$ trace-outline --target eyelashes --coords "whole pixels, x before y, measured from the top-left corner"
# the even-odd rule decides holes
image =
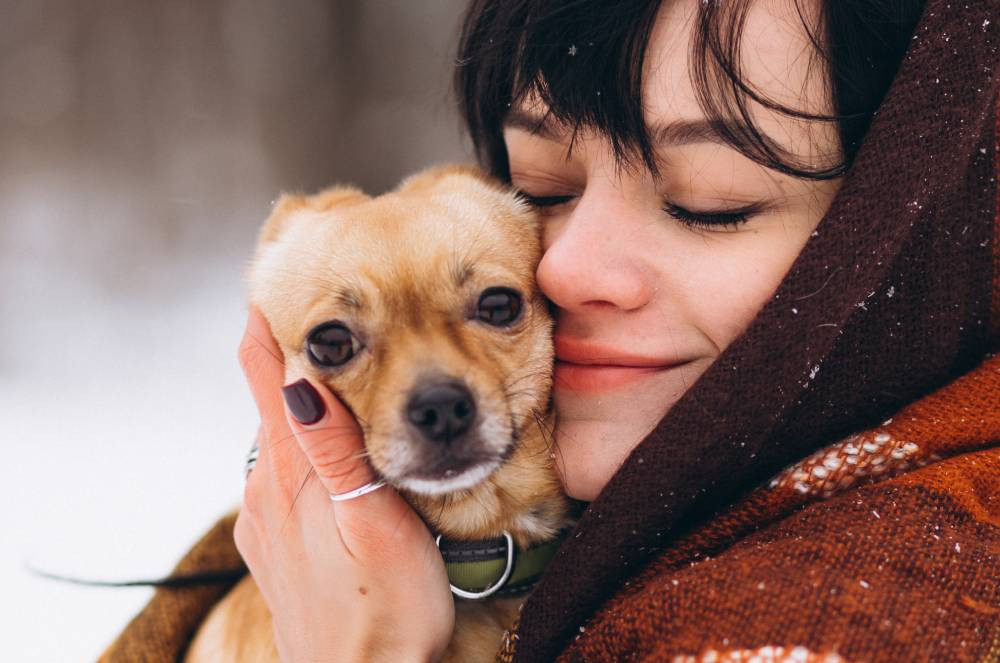
[[[665,199],[661,208],[664,213],[688,227],[713,230],[737,230],[754,216],[762,212],[764,207],[760,204],[755,204],[743,208],[731,210],[719,210],[697,211],[688,210]],[[518,191],[519,196],[532,206],[541,210],[555,208],[574,199],[576,195],[535,196],[522,191]]]
[[[534,196],[522,191],[518,191],[518,195],[529,204],[534,207],[539,208],[555,207],[570,200],[576,196],[570,195],[544,196]]]
[[[748,222],[750,218],[762,211],[760,206],[756,205],[736,210],[731,210],[696,212],[687,210],[668,201],[664,201],[663,211],[680,222],[692,227],[722,230],[737,230],[741,226]]]

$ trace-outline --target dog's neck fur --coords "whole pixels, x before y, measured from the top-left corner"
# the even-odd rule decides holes
[[[571,523],[568,501],[555,474],[551,440],[555,419],[551,411],[542,418],[531,418],[520,432],[518,445],[507,460],[489,478],[469,489],[441,496],[430,496],[406,492],[407,499],[421,514],[433,532],[454,540],[496,539],[506,529],[520,548],[550,540]],[[525,488],[530,485],[535,489],[529,493]]]

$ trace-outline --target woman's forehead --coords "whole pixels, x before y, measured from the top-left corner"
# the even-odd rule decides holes
[[[834,112],[828,77],[821,57],[816,53],[803,20],[808,21],[813,32],[819,5],[815,0],[797,0],[759,0],[750,3],[740,45],[740,77],[754,91],[769,100],[807,113],[828,115]],[[702,0],[681,0],[676,2],[664,2],[655,21],[645,56],[643,84],[643,100],[651,136],[655,142],[658,134],[677,134],[677,128],[694,125],[705,120],[705,114],[699,106],[690,66],[691,48],[697,27],[695,21],[697,6]],[[836,123],[799,120],[766,108],[748,98],[747,107],[755,124],[765,136],[792,153],[803,157],[836,158],[840,149]]]
[[[699,104],[692,75],[691,59],[692,43],[698,28],[695,21],[700,0],[664,1],[653,24],[644,59],[642,102],[647,134],[658,161],[669,162],[672,149],[703,143],[734,152],[740,152],[721,135],[757,136],[776,153],[788,153],[810,168],[830,166],[842,159],[840,138],[836,122],[799,119],[767,108],[745,95],[743,102],[753,124],[751,128],[733,105],[715,109],[728,116],[708,118]],[[741,69],[737,74],[754,92],[779,105],[815,115],[831,116],[834,111],[828,75],[809,35],[816,32],[818,0],[759,0],[749,3],[740,42]],[[503,129],[519,129],[535,135],[567,144],[573,141],[602,137],[603,130],[584,125],[568,126],[550,114],[536,92],[530,91],[504,116]],[[727,81],[726,74],[709,68],[709,79]],[[716,64],[709,53],[700,50],[698,57],[708,58],[710,67]]]

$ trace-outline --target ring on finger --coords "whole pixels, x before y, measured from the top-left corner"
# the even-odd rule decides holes
[[[367,483],[353,490],[344,493],[336,494],[330,494],[330,499],[335,502],[347,501],[377,490],[386,485],[385,480],[379,480]]]
[[[258,459],[259,451],[258,443],[255,441],[247,456],[245,466],[245,478],[247,478],[256,465]]]

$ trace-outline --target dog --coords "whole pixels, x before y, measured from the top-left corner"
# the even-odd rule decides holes
[[[287,384],[305,376],[329,386],[362,422],[367,457],[375,471],[407,499],[438,538],[446,562],[489,550],[495,566],[510,577],[520,576],[512,559],[534,558],[534,576],[572,522],[570,500],[563,494],[554,467],[550,436],[555,422],[551,395],[553,355],[551,314],[533,278],[541,255],[539,216],[520,196],[471,166],[440,166],[409,177],[395,190],[374,198],[352,187],[335,187],[312,196],[281,196],[263,228],[249,274],[250,300],[262,311],[285,358]],[[186,661],[278,661],[269,613],[249,575],[215,607],[192,642]],[[455,630],[444,661],[492,661],[531,584],[531,577],[519,587],[499,587],[500,579],[488,578],[469,589],[451,585],[457,597]]]

